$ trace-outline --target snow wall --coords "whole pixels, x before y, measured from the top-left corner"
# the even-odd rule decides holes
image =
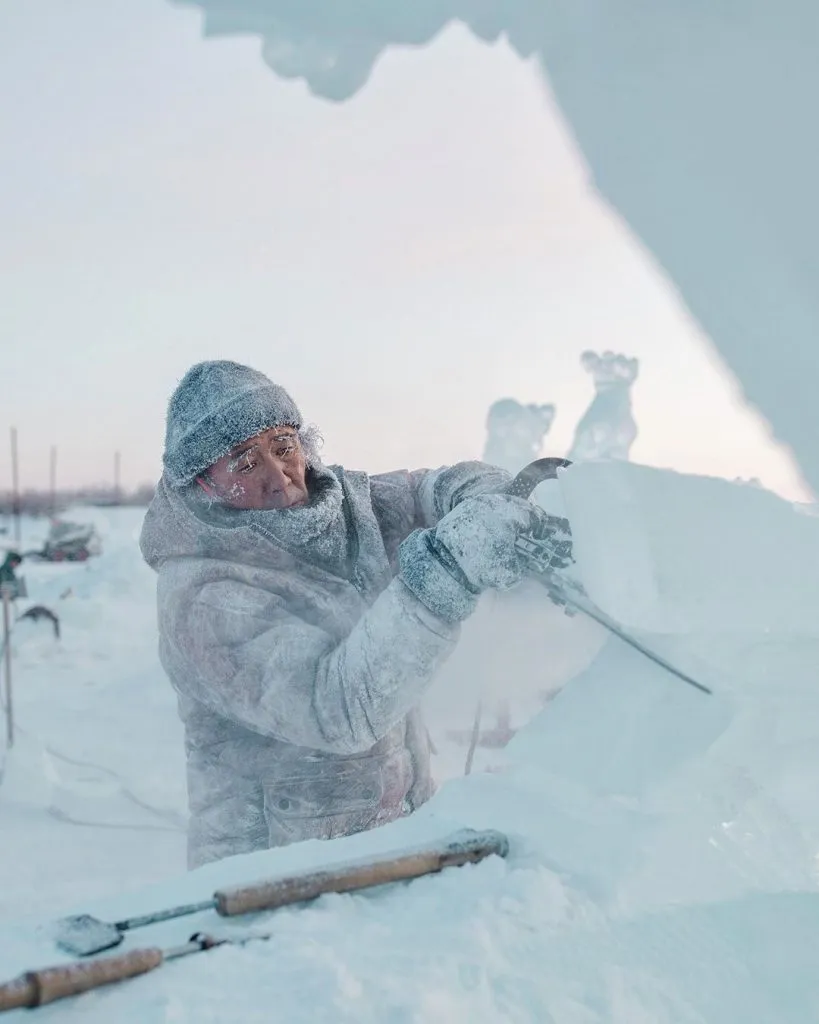
[[[819,6],[810,0],[617,0],[459,0],[415,0],[357,0],[171,0],[203,9],[206,36],[254,32],[262,37],[264,60],[281,77],[303,78],[315,94],[333,101],[345,101],[363,87],[376,61],[389,45],[424,45],[454,18],[465,22],[477,36],[491,42],[503,34],[522,57],[537,55],[591,170],[596,188],[619,212],[666,271],[740,383],[746,397],[769,422],[776,437],[792,448],[811,487],[819,492],[819,410],[814,391],[819,375],[819,204],[815,197],[819,172],[819,137],[812,128],[819,85]]]

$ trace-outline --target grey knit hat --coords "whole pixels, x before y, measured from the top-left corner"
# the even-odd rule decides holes
[[[187,372],[172,395],[168,405],[163,463],[167,480],[172,487],[181,487],[189,483],[240,443],[270,427],[288,425],[301,430],[302,418],[298,408],[287,392],[260,372],[233,361],[220,360],[197,363]]]

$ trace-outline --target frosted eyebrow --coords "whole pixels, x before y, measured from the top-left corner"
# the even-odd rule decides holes
[[[233,456],[230,460],[227,467],[229,472],[233,473],[239,468],[243,459],[246,463],[249,457],[258,447],[257,443],[244,449]]]
[[[241,449],[237,452],[232,452],[230,456],[231,459],[241,459],[243,455],[248,455],[252,452],[255,452],[259,444],[249,444],[245,449]]]
[[[236,449],[231,453],[231,457],[235,460],[240,458],[244,455],[258,448],[259,446],[258,442]]]
[[[260,447],[260,442],[254,440],[254,443],[235,449],[231,454],[231,459],[230,468],[234,467],[238,460],[256,450]],[[294,431],[286,433],[274,434],[270,441],[280,442],[285,441],[294,441],[298,440],[298,433]]]

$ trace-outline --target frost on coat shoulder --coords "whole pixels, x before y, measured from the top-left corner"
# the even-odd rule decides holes
[[[408,813],[431,794],[428,739],[418,705],[438,667],[454,648],[460,627],[431,613],[396,576],[397,548],[412,530],[432,526],[465,497],[501,489],[510,479],[504,472],[476,462],[438,469],[374,476],[320,466],[310,471],[310,504],[300,509],[241,512],[207,504],[195,488],[173,489],[163,479],[145,518],[140,544],[145,559],[158,573],[159,657],[177,693],[186,735],[190,815],[188,864],[195,866],[219,858],[310,838],[330,838],[374,827]]]

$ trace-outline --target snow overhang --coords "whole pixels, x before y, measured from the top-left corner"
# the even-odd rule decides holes
[[[819,86],[819,6],[812,0],[617,0],[411,0],[171,0],[203,9],[206,36],[253,32],[262,38],[264,59],[279,76],[303,79],[315,95],[340,103],[362,89],[377,60],[389,46],[424,45],[452,20],[462,21],[487,42],[504,36],[523,58],[536,54],[591,170],[597,191],[618,211],[668,275],[738,381],[747,400],[767,419],[776,438],[792,448],[810,485],[819,493],[819,405],[815,396],[819,373],[819,206],[819,136],[813,127]]]

